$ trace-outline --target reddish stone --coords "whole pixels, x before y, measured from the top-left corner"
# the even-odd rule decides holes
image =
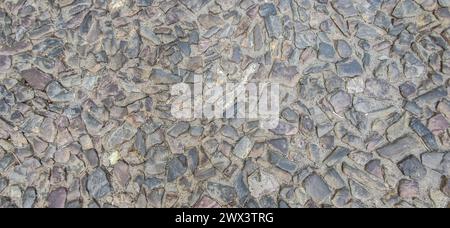
[[[444,133],[450,126],[449,122],[447,120],[442,114],[438,114],[430,119],[428,125],[429,130],[435,135],[440,135]]]
[[[419,197],[419,192],[420,192],[419,188],[419,184],[417,181],[402,179],[404,180],[400,180],[399,185],[399,189],[398,189],[400,197],[405,198],[412,198]]]

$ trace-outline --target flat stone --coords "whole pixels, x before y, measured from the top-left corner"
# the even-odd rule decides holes
[[[411,199],[414,198],[419,197],[419,193],[420,191],[418,182],[413,180],[409,180],[403,179],[404,180],[400,180],[398,189],[399,195],[400,197],[405,198]]]
[[[51,101],[56,102],[70,102],[74,100],[75,98],[75,94],[69,91],[60,85],[58,82],[54,81],[47,86],[46,91],[48,96]]]
[[[367,172],[381,179],[385,178],[384,177],[384,170],[381,164],[381,160],[377,159],[375,159],[366,164],[365,169]]]
[[[0,72],[4,72],[8,71],[11,67],[12,61],[10,56],[8,56],[0,55]]]
[[[22,207],[25,208],[33,208],[35,204],[37,197],[36,189],[32,188],[33,187],[28,187],[24,192],[24,193],[22,197]]]
[[[136,135],[137,131],[137,129],[129,123],[125,122],[123,125],[114,130],[111,134],[106,140],[103,145],[104,145],[106,149],[110,151],[115,149],[119,146],[125,142],[129,141]]]
[[[259,13],[261,17],[273,16],[277,14],[277,10],[275,5],[272,3],[263,3],[259,8]]]
[[[279,17],[277,16],[268,16],[264,19],[265,23],[267,32],[269,37],[272,38],[276,39],[281,37],[282,35],[283,30],[282,23]]]
[[[352,180],[349,181],[350,185],[350,188],[353,196],[357,199],[362,200],[366,200],[370,198],[370,194],[368,190],[362,185]]]
[[[289,151],[289,141],[285,138],[281,138],[279,139],[275,139],[268,141],[269,145],[270,145],[275,149],[285,155],[287,155]]]
[[[7,179],[4,177],[0,177],[0,193],[7,187],[9,183],[8,179]]]
[[[150,75],[150,79],[153,83],[158,84],[173,84],[180,83],[182,80],[182,78],[178,76],[171,73],[165,71],[161,69],[153,69]]]
[[[216,199],[223,203],[227,205],[233,205],[234,202],[235,204],[235,201],[237,194],[234,188],[220,183],[211,182],[207,182],[206,189],[209,194],[212,198]]]
[[[168,133],[169,135],[175,138],[176,138],[185,133],[188,131],[190,126],[189,123],[185,122],[180,122],[176,124],[168,131]]]
[[[167,175],[167,180],[168,182],[172,182],[174,181],[186,173],[188,166],[186,157],[182,155],[181,155],[179,156],[178,156],[169,161],[168,163],[167,170],[168,168]]]
[[[352,106],[352,99],[350,95],[345,92],[341,91],[338,92],[331,96],[330,101],[330,102],[334,109],[336,113],[342,113]]]
[[[435,135],[441,135],[446,132],[446,130],[450,128],[450,126],[449,122],[442,114],[438,114],[430,119],[428,123],[428,129]]]
[[[437,145],[436,139],[432,133],[420,120],[416,118],[412,118],[411,123],[410,121],[410,126],[414,131],[418,135],[422,138],[423,141],[430,150],[438,150],[439,148],[438,143]]]
[[[358,97],[354,97],[353,101],[353,105],[356,111],[363,113],[374,113],[385,110],[391,107],[391,106],[388,102],[372,98],[362,97],[356,96]]]
[[[337,51],[337,52],[341,58],[349,58],[351,57],[353,52],[352,48],[348,42],[344,40],[337,40],[335,43]]]
[[[350,149],[342,147],[337,147],[323,162],[329,166],[333,166],[344,159],[344,157],[348,156],[350,153]]]
[[[423,152],[423,148],[420,144],[420,142],[413,137],[407,135],[385,146],[384,146],[377,150],[378,154],[382,157],[390,159],[394,161],[398,161],[398,160],[403,158],[407,153],[410,154],[417,154]]]
[[[313,174],[306,178],[303,183],[303,186],[308,194],[310,195],[315,202],[320,203],[326,200],[331,194],[332,193],[328,186],[319,175],[318,175],[314,173]]]
[[[353,77],[361,75],[364,73],[363,69],[361,65],[357,60],[353,59],[348,59],[350,60],[345,60],[347,61],[337,63],[337,72],[340,77]]]
[[[399,2],[399,3],[395,8],[392,15],[398,18],[406,18],[419,16],[422,12],[421,8],[420,7],[415,1],[411,0],[403,0]]]
[[[443,160],[445,154],[444,153],[434,152],[429,152],[421,155],[421,159],[424,166],[428,167],[435,170],[439,170],[443,168],[441,164]]]
[[[269,155],[269,159],[270,163],[274,165],[280,169],[287,172],[292,175],[293,175],[297,172],[298,168],[297,164],[295,163],[275,152],[270,152]]]
[[[65,206],[67,194],[67,190],[64,188],[58,188],[50,193],[48,196],[48,207],[51,208],[64,208]]]
[[[274,176],[266,172],[262,171],[257,171],[248,177],[248,181],[249,189],[251,193],[252,197],[259,198],[265,195],[269,195],[271,194],[279,191],[280,185],[277,180]]]
[[[101,168],[97,168],[94,172],[89,175],[87,179],[87,189],[89,193],[89,195],[96,199],[100,199],[104,197],[112,192],[112,189],[108,179],[107,178],[106,174]]]
[[[284,63],[276,61],[273,65],[270,78],[276,82],[281,83],[284,85],[291,87],[295,87],[298,82],[299,73],[296,66],[286,66]]]
[[[127,186],[131,178],[131,176],[129,172],[129,167],[125,162],[121,161],[118,162],[118,163],[114,165],[113,173],[116,178],[118,179],[119,183],[120,184],[125,187],[126,186]]]
[[[39,90],[44,90],[47,86],[52,80],[51,76],[35,68],[34,68],[27,70],[23,71],[20,73],[23,79],[33,88]]]
[[[381,35],[379,31],[374,27],[368,25],[364,23],[359,23],[358,26],[356,36],[357,37],[361,39],[368,40],[373,40],[379,38]]]
[[[401,84],[399,88],[402,95],[403,96],[406,98],[408,98],[412,96],[416,93],[416,87],[413,83],[409,82],[404,82],[406,83]]]
[[[443,98],[447,97],[448,95],[448,91],[443,87],[438,87],[434,89],[421,95],[414,100],[418,105],[422,106],[427,105],[434,106],[434,104]]]
[[[336,10],[339,13],[345,17],[352,17],[357,15],[358,13],[355,7],[354,6],[354,2],[353,4],[352,0],[334,0],[330,3],[332,3],[332,5]]]
[[[424,179],[427,174],[427,171],[420,161],[414,156],[409,156],[398,164],[399,169],[403,172],[404,175],[408,176],[413,179],[418,180]]]
[[[251,151],[251,150],[253,147],[254,143],[251,139],[246,136],[240,139],[240,140],[235,147],[233,151],[233,154],[238,157],[242,159],[246,159]]]

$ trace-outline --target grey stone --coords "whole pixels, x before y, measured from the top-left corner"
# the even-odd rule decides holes
[[[385,178],[384,177],[384,170],[381,164],[381,160],[377,159],[375,159],[366,164],[365,169],[367,172],[381,179]]]
[[[273,67],[271,73],[271,79],[284,85],[292,87],[296,86],[299,74],[297,67],[293,66],[286,66],[284,63],[276,61],[273,65]]]
[[[71,102],[75,98],[75,94],[69,91],[60,85],[58,82],[54,81],[47,86],[46,91],[48,96],[51,101],[56,102]]]
[[[100,199],[106,196],[112,192],[112,189],[108,179],[107,178],[106,173],[100,168],[98,168],[95,170],[88,176],[87,181],[87,189],[90,195],[91,196],[96,199]]]
[[[398,164],[399,169],[403,172],[403,174],[412,178],[416,180],[420,180],[424,178],[427,174],[427,171],[420,161],[414,156],[410,156]]]
[[[413,83],[409,82],[405,82],[399,87],[401,94],[406,98],[410,97],[416,93],[416,87]]]
[[[272,3],[263,3],[259,8],[259,13],[261,17],[264,17],[273,16],[277,14],[277,10],[274,4]]]
[[[352,194],[356,199],[365,200],[366,200],[370,198],[370,194],[368,190],[363,186],[354,181],[350,180],[349,183],[350,183],[350,187]]]
[[[125,142],[129,141],[136,135],[137,131],[137,129],[129,123],[127,122],[126,122],[114,130],[104,143],[105,148],[110,151],[115,149],[119,146]]]
[[[323,60],[324,61],[328,61],[332,62],[336,57],[336,52],[333,46],[334,45],[332,45],[328,43],[322,42],[320,43],[319,44],[319,59]]]
[[[428,152],[421,155],[421,159],[424,166],[428,167],[435,170],[440,170],[443,168],[441,164],[444,158],[444,153],[434,152]]]
[[[298,168],[297,164],[282,156],[275,152],[270,152],[269,155],[269,159],[270,163],[274,165],[280,169],[287,172],[292,175],[293,175],[297,172]]]
[[[171,73],[165,71],[161,69],[153,69],[150,76],[150,80],[156,84],[173,84],[180,83],[182,80],[182,78],[178,76]]]
[[[423,142],[426,144],[429,149],[434,150],[438,150],[439,148],[438,143],[437,145],[436,139],[432,133],[426,126],[422,124],[420,120],[416,118],[412,118],[410,125],[410,126],[414,131],[418,135],[422,138]]]
[[[252,147],[253,149],[254,142],[248,137],[246,136],[240,139],[240,140],[235,147],[233,151],[233,154],[238,157],[242,159],[246,159],[251,151]]]
[[[334,109],[336,113],[342,113],[352,106],[352,99],[350,95],[345,92],[341,91],[339,91],[330,97],[330,102]]]
[[[0,72],[4,72],[8,71],[11,67],[12,61],[11,62],[11,57],[9,56],[0,55]]]
[[[36,190],[32,187],[28,187],[24,192],[24,193],[22,197],[23,200],[22,205],[23,208],[33,208],[35,204],[35,202],[37,198]]]
[[[341,57],[345,59],[345,58],[349,58],[351,57],[353,52],[352,48],[348,42],[344,40],[338,40],[335,42],[336,46],[337,52],[339,55]]]
[[[187,159],[185,156],[181,155],[179,156],[174,158],[168,162],[167,180],[168,182],[172,182],[174,181],[186,173],[187,169]]]
[[[58,188],[50,193],[48,196],[48,207],[51,208],[64,208],[65,206],[67,195],[67,190],[64,188]]]
[[[413,137],[411,136],[405,136],[401,138],[400,138],[392,143],[388,144],[389,145],[384,146],[377,150],[378,154],[383,157],[386,158],[396,161],[403,158],[407,153],[410,154],[415,154],[423,152],[423,149],[421,145],[420,147],[420,142]]]
[[[422,12],[422,11],[420,7],[415,1],[411,0],[401,0],[397,6],[395,8],[392,15],[398,18],[406,18],[419,16]]]
[[[358,12],[354,6],[354,2],[353,4],[352,0],[333,0],[331,3],[338,13],[339,13],[345,17],[351,17],[356,16]]]
[[[314,173],[313,174],[306,178],[303,183],[303,186],[308,194],[310,195],[315,202],[320,203],[326,200],[330,196],[332,192],[330,191],[329,187],[323,180],[320,176]]]
[[[285,138],[281,138],[279,139],[275,139],[268,141],[269,145],[273,146],[272,147],[280,152],[285,155],[288,155],[289,149],[289,141]]]
[[[0,193],[7,187],[9,183],[8,179],[7,179],[4,177],[0,177]]]
[[[189,123],[185,122],[180,122],[176,124],[168,131],[168,135],[172,136],[172,137],[176,138],[185,133],[188,131],[190,126]]]
[[[268,16],[264,19],[265,23],[267,32],[269,37],[272,38],[276,39],[281,37],[282,36],[283,28],[282,23],[279,17],[277,16]]]
[[[350,149],[342,147],[337,147],[323,162],[329,166],[333,166],[337,163],[341,161],[345,157],[350,154]]]
[[[364,73],[363,69],[361,65],[357,60],[353,59],[350,59],[345,61],[337,63],[337,72],[340,77],[353,77],[361,75]]]
[[[235,188],[223,184],[212,182],[208,182],[206,185],[206,189],[209,194],[212,198],[216,199],[226,204],[227,205],[233,205],[235,202],[237,195]]]

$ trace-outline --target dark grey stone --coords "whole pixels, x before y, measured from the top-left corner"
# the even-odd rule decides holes
[[[90,195],[91,196],[96,199],[100,199],[104,197],[112,192],[112,189],[108,179],[105,172],[102,168],[97,168],[94,172],[89,175],[87,181],[87,189]]]
[[[410,156],[398,164],[399,169],[403,172],[404,175],[408,176],[413,179],[418,180],[424,179],[427,174],[427,171],[420,161],[414,156]]]

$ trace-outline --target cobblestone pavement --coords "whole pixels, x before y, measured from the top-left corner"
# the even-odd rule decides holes
[[[450,0],[46,0],[0,0],[0,207],[449,207],[450,185],[450,49]],[[257,121],[242,119],[197,119],[182,121],[171,116],[171,85],[181,82],[192,82],[193,75],[201,75],[205,81],[242,81],[246,74],[249,80],[268,80],[281,84],[281,121],[276,129],[260,129]]]

